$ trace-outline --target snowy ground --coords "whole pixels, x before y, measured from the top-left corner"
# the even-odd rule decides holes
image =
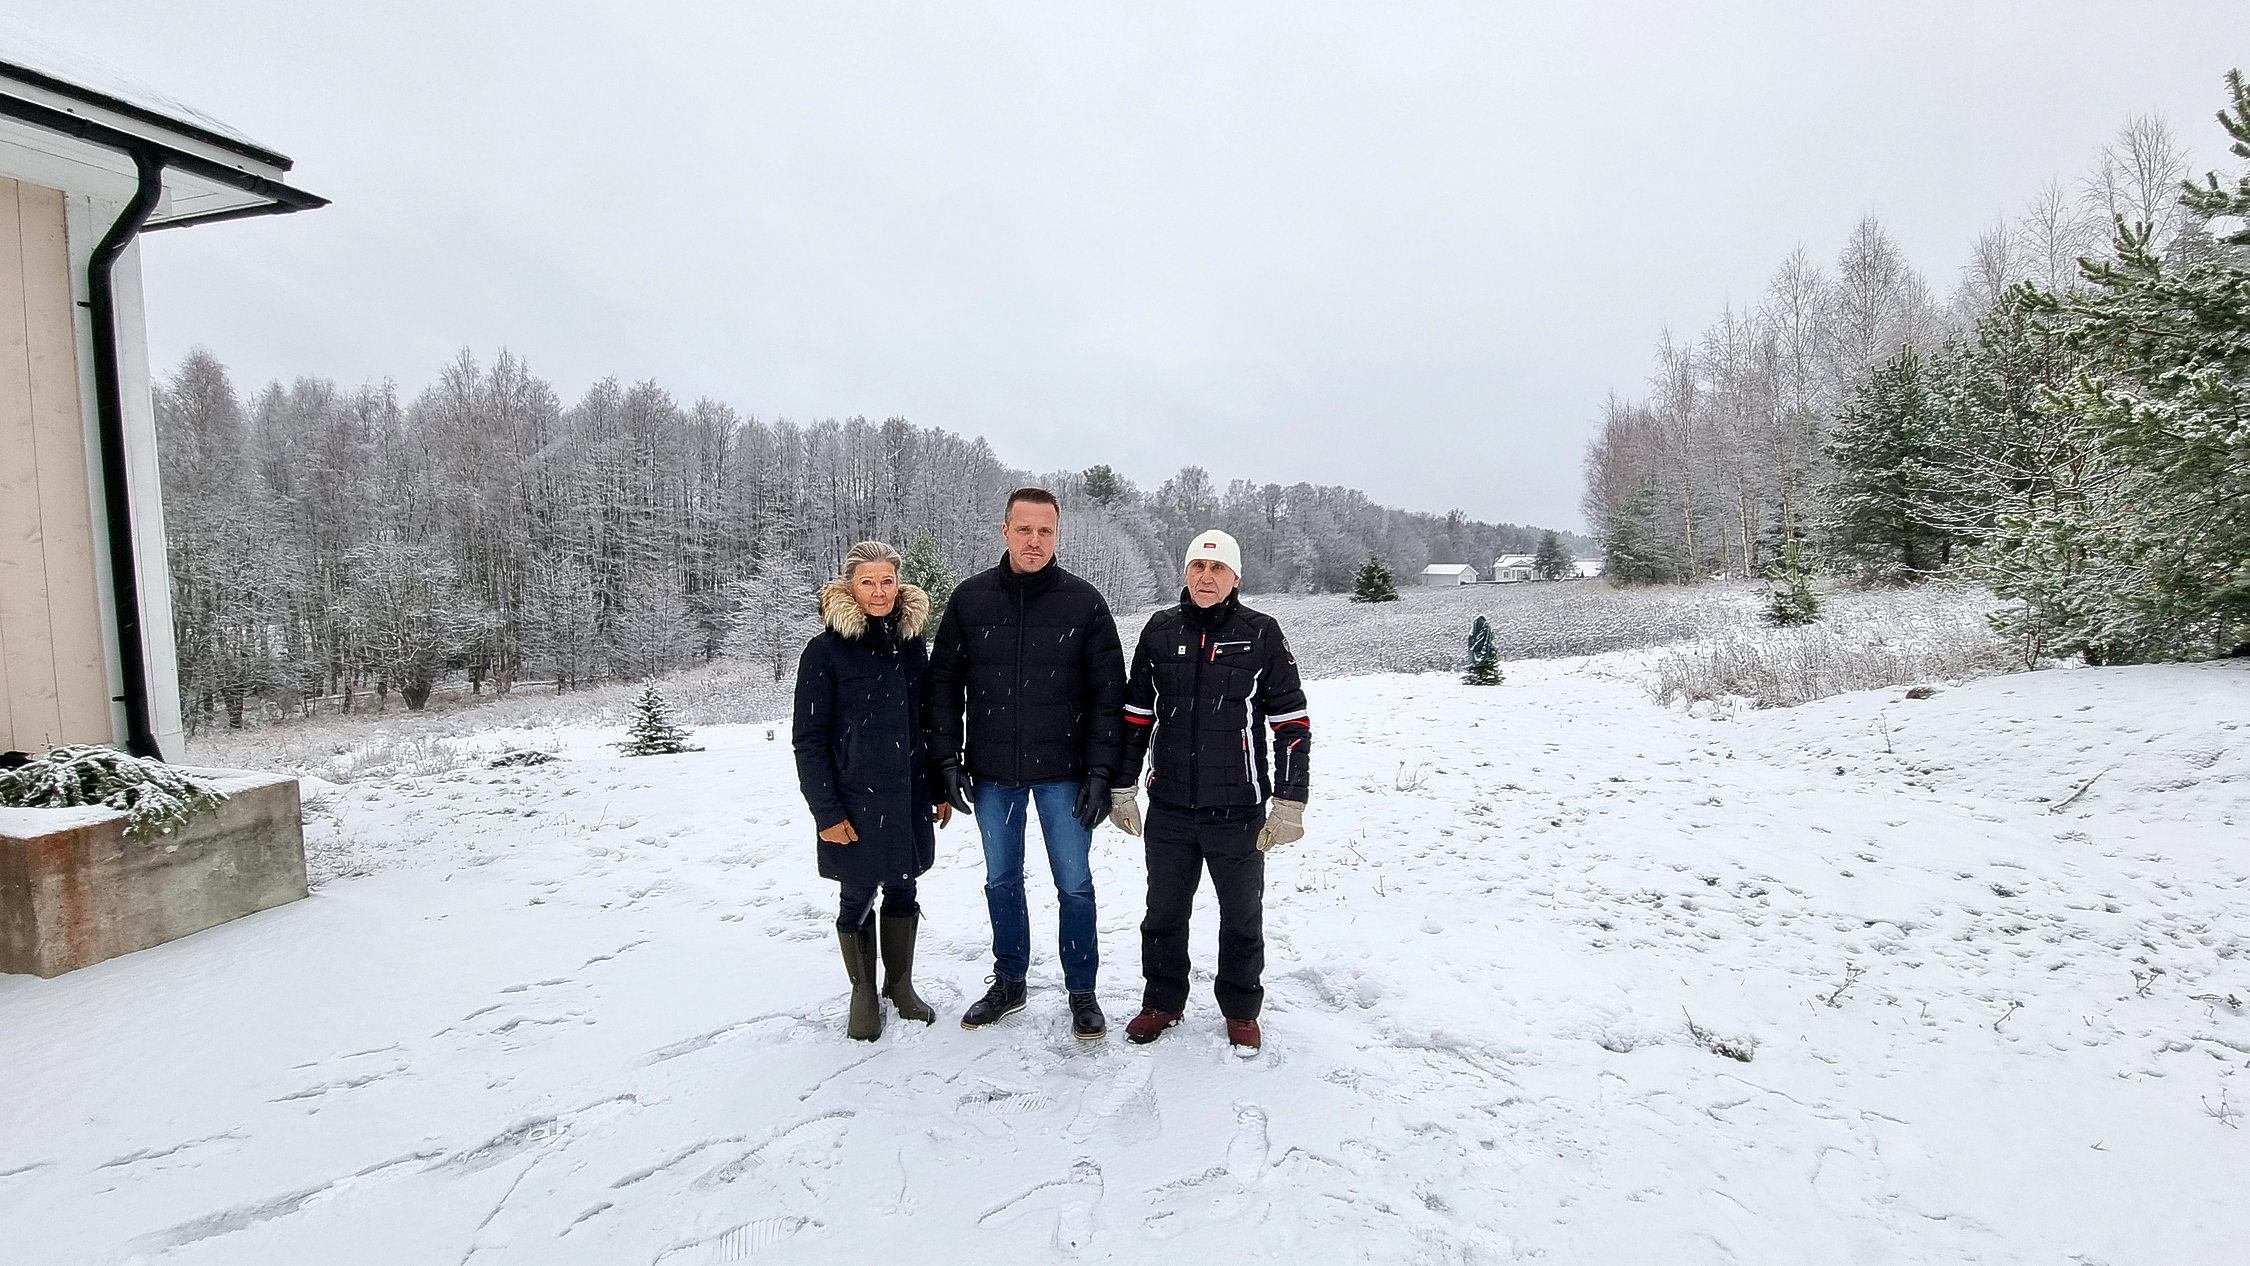
[[[362,780],[315,800],[309,830],[326,881],[311,900],[53,981],[0,977],[0,1258],[12,1263],[660,1263],[839,1260],[906,1249],[927,1262],[1141,1261],[2210,1263],[2245,1260],[2250,1099],[2250,664],[2058,671],[1982,679],[1912,702],[1894,688],[1722,719],[1653,703],[1644,654],[1510,664],[1508,685],[1479,691],[1441,675],[1352,677],[1312,687],[1318,745],[1308,837],[1270,865],[1267,1052],[1249,1063],[1228,1056],[1204,980],[1185,1026],[1146,1049],[1120,1040],[1138,991],[1136,846],[1107,828],[1096,837],[1109,1041],[1071,1038],[1051,952],[1034,966],[1032,1007],[991,1031],[953,1023],[983,980],[988,949],[971,825],[957,822],[927,883],[923,987],[941,1021],[847,1042],[830,889],[815,878],[784,727],[707,727],[700,755],[625,760],[602,748],[615,731],[546,732],[566,759],[540,768]],[[1214,913],[1197,921],[1199,962],[1211,963]],[[1052,893],[1033,912],[1051,951]]]

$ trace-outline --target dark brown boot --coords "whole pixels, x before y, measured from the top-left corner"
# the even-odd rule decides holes
[[[900,915],[881,915],[880,920],[880,946],[884,975],[882,994],[893,1002],[901,1019],[929,1023],[934,1022],[935,1012],[913,991],[912,976],[919,915],[913,913]]]
[[[864,925],[855,931],[838,930],[843,958],[852,989],[847,1035],[854,1040],[874,1041],[881,1035],[882,1019],[876,984],[876,931],[872,925]]]
[[[1127,1024],[1127,1040],[1134,1044],[1146,1044],[1154,1041],[1166,1030],[1178,1024],[1182,1013],[1161,1011],[1151,1007],[1145,1007]]]

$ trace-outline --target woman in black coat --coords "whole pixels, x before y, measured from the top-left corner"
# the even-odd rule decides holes
[[[920,719],[920,696],[929,658],[922,637],[932,606],[924,590],[899,582],[900,555],[886,543],[862,541],[848,553],[843,576],[825,587],[819,599],[824,628],[802,652],[796,684],[793,743],[801,788],[819,831],[819,874],[840,883],[839,938],[852,993],[848,1035],[865,1041],[879,1037],[882,1021],[875,980],[878,943],[885,977],[881,993],[892,1000],[902,1018],[931,1023],[935,1014],[914,992],[910,978],[919,916],[915,880],[934,863],[934,825],[949,821],[951,807],[932,791]],[[883,894],[879,919],[874,916],[877,889]]]

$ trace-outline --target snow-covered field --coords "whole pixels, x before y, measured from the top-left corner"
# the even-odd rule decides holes
[[[1655,703],[1648,651],[1509,664],[1507,686],[1471,689],[1442,674],[1335,678],[1311,687],[1318,745],[1308,836],[1270,864],[1267,1051],[1248,1063],[1228,1056],[1204,979],[1185,1026],[1145,1049],[1120,1040],[1137,995],[1138,846],[1106,828],[1096,837],[1109,1041],[1071,1038],[1036,876],[1033,1005],[997,1028],[969,1033],[953,1021],[985,977],[988,948],[972,824],[956,822],[926,883],[922,989],[942,1016],[865,1046],[842,1038],[844,980],[782,727],[706,727],[702,754],[625,760],[604,747],[616,730],[541,730],[565,759],[542,767],[367,778],[314,799],[308,830],[324,882],[310,900],[53,981],[0,978],[0,1261],[28,1263],[660,1263],[873,1260],[974,1261],[2217,1263],[2250,1260],[2250,1074],[2250,663],[2076,670],[1987,678],[1909,701],[1895,688],[1723,718]],[[1212,963],[1214,912],[1197,921],[1199,963]]]
[[[1405,588],[1393,604],[1354,604],[1344,595],[1253,594],[1246,601],[1282,621],[1306,679],[1459,669],[1465,662],[1468,630],[1478,614],[1490,618],[1503,660],[1547,659],[1667,646],[1651,688],[1700,700],[1727,690],[1766,702],[1796,702],[1838,691],[1913,680],[1981,675],[2011,666],[2011,658],[1985,625],[1991,596],[1935,584],[1902,589],[1844,590],[1828,595],[1822,621],[1809,628],[1779,635],[1759,622],[1763,586],[1737,581],[1618,589],[1592,582]],[[537,743],[536,731],[624,725],[641,682],[611,682],[560,694],[529,684],[502,698],[444,689],[418,714],[393,701],[379,713],[363,692],[358,711],[203,732],[190,741],[190,754],[199,765],[279,770],[336,782],[447,772],[491,749],[494,732]],[[657,683],[690,725],[731,724],[787,715],[793,686],[759,664],[722,660],[669,675]],[[1123,612],[1117,620],[1128,650],[1152,612]]]

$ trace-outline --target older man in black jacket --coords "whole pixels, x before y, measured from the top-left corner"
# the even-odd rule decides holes
[[[963,1027],[980,1028],[1024,1007],[1031,946],[1023,869],[1027,810],[1036,808],[1059,900],[1059,952],[1076,1035],[1087,1040],[1103,1037],[1107,1025],[1095,996],[1098,961],[1090,854],[1092,830],[1110,810],[1110,789],[1121,743],[1124,664],[1115,623],[1099,591],[1055,562],[1060,508],[1050,492],[1026,487],[1010,495],[1002,526],[1007,552],[998,566],[966,579],[954,590],[937,632],[925,688],[924,726],[931,765],[949,802],[975,815],[985,847],[987,901],[994,932],[994,967],[990,990],[963,1014]]]
[[[1249,1058],[1260,1051],[1263,955],[1262,904],[1265,851],[1301,837],[1311,743],[1309,715],[1295,662],[1276,620],[1239,604],[1240,549],[1230,534],[1211,530],[1189,543],[1181,603],[1151,616],[1135,651],[1126,694],[1126,736],[1111,820],[1129,835],[1144,835],[1148,878],[1148,910],[1142,926],[1145,987],[1142,1011],[1126,1026],[1129,1042],[1151,1042],[1180,1020],[1189,994],[1188,922],[1202,870],[1209,869],[1221,912],[1215,991],[1235,1054]],[[1149,808],[1144,828],[1133,783],[1150,749]]]

